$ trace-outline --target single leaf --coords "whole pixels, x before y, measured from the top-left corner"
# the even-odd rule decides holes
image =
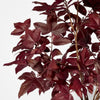
[[[92,52],[98,52],[99,50],[100,43],[93,43],[91,49],[92,47]]]
[[[80,55],[80,58],[83,64],[86,60],[88,60],[90,56],[89,52],[87,48],[83,48],[83,49]]]
[[[64,45],[72,42],[68,39],[60,36],[55,36],[53,39],[53,44],[56,45]]]
[[[30,21],[31,23],[30,19],[28,19],[23,22],[25,23],[20,22],[16,23],[14,23],[14,27],[17,28],[10,34],[13,35],[21,35],[24,31],[30,27]]]
[[[65,94],[61,92],[62,93],[58,93],[50,100],[73,100],[73,98],[71,94]]]
[[[35,22],[37,23],[34,23],[35,28],[39,28],[42,32],[44,34],[46,34],[50,32],[50,29],[47,24],[39,22]]]
[[[49,37],[42,37],[41,35],[39,42],[41,44],[46,43],[44,44],[49,44],[50,42],[47,38]]]
[[[69,34],[68,35],[68,39],[72,41],[74,39],[74,35],[71,33]]]
[[[97,29],[95,30],[99,29],[100,21],[100,15],[96,13],[91,13],[90,15],[89,13],[89,18],[85,24],[87,26],[93,30],[94,30]]]
[[[94,63],[94,59],[90,59],[86,61],[85,64],[87,66],[95,64]]]
[[[99,7],[100,3],[100,0],[83,0],[84,5],[88,7],[90,7],[95,11],[100,11],[100,5]]]
[[[17,29],[23,29],[24,30],[29,28],[30,27],[30,23],[31,21],[32,20],[28,19],[23,22],[25,23],[20,22],[16,23],[14,23],[14,27]]]
[[[52,29],[52,33],[56,35],[58,35],[62,33],[65,33],[68,29],[68,25],[64,23],[61,23],[57,25]]]
[[[65,60],[73,66],[77,66],[77,62],[78,64],[77,59],[78,58],[69,58]]]
[[[74,2],[74,5],[77,11],[82,14],[85,15],[86,15],[87,12],[85,7],[82,5],[76,2],[75,4]]]
[[[62,55],[61,51],[58,49],[54,49],[51,53],[52,57],[54,57],[58,55]]]
[[[23,39],[23,46],[27,48],[33,48],[34,44],[39,41],[40,37],[40,31],[41,33],[40,29],[34,29],[36,30],[31,31],[33,30],[26,30],[26,34],[25,35],[22,39]]]
[[[82,97],[82,93],[81,88],[83,87],[80,81],[77,76],[74,76],[71,80],[70,89],[73,89],[77,94],[81,99]]]
[[[43,11],[47,9],[43,6],[37,6],[32,9],[32,10],[39,11]]]
[[[27,64],[23,65],[17,65],[17,67],[15,69],[16,74],[26,67],[27,67]]]
[[[64,2],[64,0],[56,0],[57,5],[58,4],[62,2]]]
[[[21,75],[18,79],[23,80],[23,79],[26,80],[30,80],[28,79],[33,80],[31,79],[35,78],[35,74],[32,70],[31,72],[26,72]]]
[[[30,88],[32,84],[32,83],[31,79],[30,81],[26,81],[22,84],[19,92],[18,95],[19,98],[27,92]]]
[[[54,89],[53,90],[52,95],[52,99],[50,100],[73,100],[73,96],[69,93],[69,88],[65,85],[56,85]]]
[[[24,31],[25,30],[19,29],[15,29],[12,33],[11,31],[11,35],[21,35]]]
[[[48,67],[49,70],[54,70],[58,69],[58,67],[54,59],[50,62],[50,63]]]
[[[91,94],[93,93],[93,85],[91,84],[88,86],[87,87],[88,89]]]
[[[59,17],[66,14],[66,9],[63,10],[58,12],[58,14],[57,14]]]
[[[75,14],[71,13],[70,12],[70,16],[73,20],[77,21],[77,18],[79,23],[81,20],[81,18]],[[69,14],[66,14],[64,17],[65,21],[69,19]]]
[[[18,61],[13,61],[9,63],[5,63],[4,66],[9,66],[13,64],[16,64],[17,62]]]

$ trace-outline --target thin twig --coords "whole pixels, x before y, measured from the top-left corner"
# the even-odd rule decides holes
[[[70,13],[67,7],[67,2],[68,1],[64,0],[66,8],[67,8],[67,11],[69,18],[72,30],[73,30],[75,39],[75,45],[77,58],[77,61],[79,61],[78,46],[77,39],[78,28],[76,29],[77,31],[75,31],[74,26],[73,26],[71,18]],[[80,66],[77,62],[77,64],[79,71],[81,70]],[[78,11],[77,10],[77,12],[78,12]],[[78,18],[77,19],[78,21]]]
[[[98,89],[97,86],[94,94],[93,100],[97,100],[96,99],[98,93]]]

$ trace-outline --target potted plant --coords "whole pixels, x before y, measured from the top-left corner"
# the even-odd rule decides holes
[[[44,2],[37,2],[39,1],[32,2],[36,4],[36,5],[33,9],[33,11],[37,11],[41,13],[39,14],[44,14],[46,17],[45,23],[40,22],[36,22],[33,24],[35,28],[34,29],[30,29],[31,19],[27,19],[23,22],[14,23],[14,27],[15,27],[14,31],[11,32],[11,36],[12,35],[20,36],[20,40],[17,45],[13,48],[13,52],[14,52],[18,51],[18,55],[17,55],[15,60],[9,63],[3,64],[6,66],[13,65],[11,64],[16,64],[17,66],[15,70],[16,72],[17,73],[26,67],[31,67],[33,71],[24,73],[18,78],[21,80],[26,80],[22,83],[18,96],[19,98],[26,93],[29,93],[33,91],[38,88],[39,90],[39,94],[41,94],[41,92],[45,92],[51,88],[53,88],[52,92],[52,96],[51,100],[75,100],[72,95],[72,92],[75,91],[78,96],[79,96],[81,100],[89,100],[89,93],[93,94],[93,99],[90,100],[99,100],[100,96],[100,48],[99,50],[100,42],[99,43],[100,35],[100,0],[56,0],[50,5]],[[95,35],[98,41],[99,42],[93,41],[92,41],[94,37],[91,35]],[[68,46],[69,43],[71,45],[66,49],[62,47],[64,46]],[[59,46],[63,48],[61,50],[58,48]],[[75,10],[74,14],[71,9]],[[65,52],[62,52],[62,50],[65,49]],[[60,57],[56,56],[60,55]]]

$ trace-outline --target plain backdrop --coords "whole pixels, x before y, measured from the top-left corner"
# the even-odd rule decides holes
[[[32,9],[34,5],[33,3],[32,5],[32,0],[2,0],[0,3],[0,100],[46,100],[50,100],[51,96],[51,90],[47,91],[46,93],[42,94],[39,97],[38,92],[38,90],[35,90],[35,91],[31,93],[27,96],[27,94],[23,95],[20,99],[18,99],[18,92],[20,88],[20,86],[23,81],[18,80],[18,76],[20,76],[23,72],[27,71],[31,71],[31,69],[25,69],[21,72],[19,72],[16,76],[15,71],[15,65],[11,66],[3,66],[4,63],[7,63],[14,60],[16,56],[16,54],[14,53],[12,53],[12,48],[18,43],[19,39],[19,37],[9,35],[14,30],[13,23],[18,22],[22,22],[27,19],[31,17],[32,23],[38,21],[43,21],[43,17],[38,16],[38,14],[33,12]],[[38,0],[41,1],[45,1],[49,3],[51,3],[52,0]],[[75,100],[80,100],[75,94],[74,96]]]

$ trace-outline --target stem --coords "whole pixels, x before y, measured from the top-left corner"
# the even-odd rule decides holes
[[[99,100],[100,96],[100,91],[99,93],[97,86],[95,92],[93,99],[94,100]]]
[[[72,21],[70,16],[70,11],[68,10],[68,8],[67,8],[67,1],[66,0],[63,1],[65,2],[65,5],[67,9],[67,12],[69,16],[69,19],[71,24],[71,27],[74,33],[74,38],[75,38],[75,48],[76,48],[77,61],[79,61],[79,54],[78,54],[78,43],[77,43],[77,34],[78,34],[78,28],[76,28],[76,32],[72,23]],[[77,67],[78,67],[79,71],[81,70],[80,65],[77,63]],[[77,18],[77,22],[78,22],[78,18]],[[78,13],[77,13],[77,16],[78,16]],[[78,12],[78,11],[77,12]]]

